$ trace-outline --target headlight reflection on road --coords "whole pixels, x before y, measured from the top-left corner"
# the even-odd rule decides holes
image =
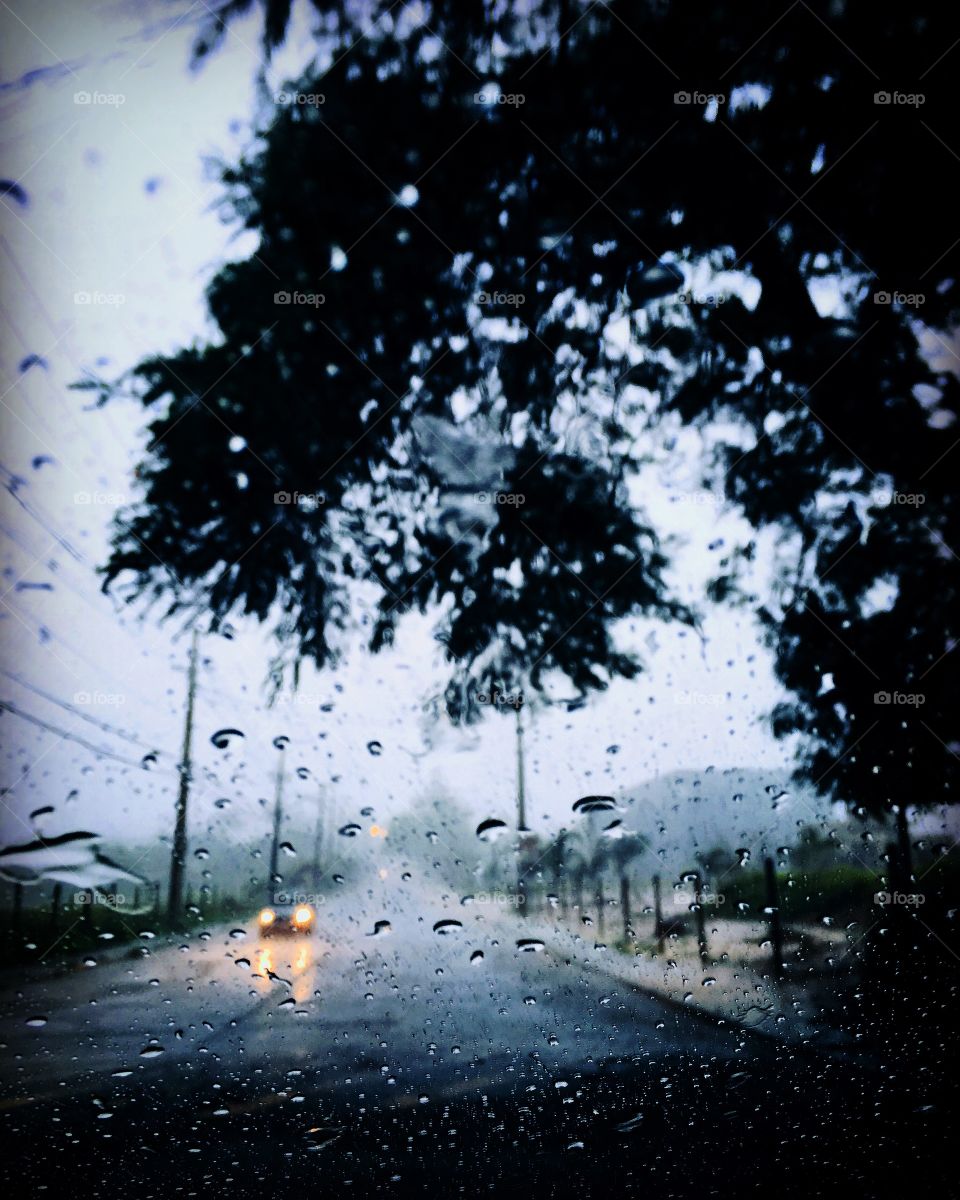
[[[286,947],[264,946],[258,949],[256,967],[256,982],[259,991],[266,993],[276,985],[276,977],[290,980],[292,997],[300,1004],[306,1002],[311,994],[313,955],[313,948],[308,942],[301,942],[294,947],[289,946],[289,958],[285,952]]]

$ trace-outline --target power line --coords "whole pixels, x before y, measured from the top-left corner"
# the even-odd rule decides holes
[[[110,758],[124,765],[140,769],[143,763],[118,754],[104,747],[98,746],[77,735],[58,727],[19,708],[14,702],[7,700],[0,700],[0,712],[8,712],[47,731],[80,745],[98,756]],[[165,771],[173,768],[160,768]]]
[[[5,668],[0,667],[0,673],[44,699],[54,704],[107,733],[122,739],[142,749],[155,753],[161,753],[171,757],[167,751],[157,750],[156,745],[151,745],[141,741],[134,735],[121,730],[98,718],[81,710],[69,702],[61,699]]]

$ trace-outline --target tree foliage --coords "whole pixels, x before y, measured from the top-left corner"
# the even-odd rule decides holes
[[[347,47],[291,86],[247,158],[223,173],[232,213],[259,236],[256,254],[222,269],[208,291],[219,340],[140,364],[133,375],[153,416],[142,503],[118,528],[108,580],[131,571],[139,589],[177,598],[266,619],[279,611],[281,636],[322,664],[332,656],[331,628],[346,623],[353,580],[375,590],[372,646],[386,643],[403,611],[442,606],[441,636],[462,673],[541,682],[555,668],[585,691],[638,667],[615,647],[611,624],[630,613],[691,619],[664,584],[666,561],[649,522],[626,501],[625,483],[643,459],[652,420],[711,428],[717,453],[705,472],[754,525],[781,530],[781,578],[758,605],[792,700],[775,714],[776,733],[803,732],[807,777],[872,809],[932,801],[954,776],[957,510],[951,485],[957,404],[955,200],[960,160],[947,144],[952,100],[950,16],[900,5],[836,0],[794,6],[774,23],[768,6],[753,2],[698,8],[670,0],[631,5],[435,3],[419,25],[408,10],[364,9],[367,37],[350,43],[351,20],[317,0],[318,27]],[[424,454],[417,423],[428,417],[451,443],[447,455]],[[266,45],[280,42],[290,4],[269,4]],[[467,434],[500,468],[491,475],[457,450]],[[313,506],[274,504],[275,492],[325,493]],[[710,597],[737,596],[736,555]],[[665,262],[684,272],[684,293],[656,284]],[[464,502],[473,492],[525,498],[478,509]],[[884,692],[923,695],[923,707],[875,701]],[[276,304],[278,291],[324,297],[313,304]],[[940,345],[940,360],[920,350],[920,334]]]

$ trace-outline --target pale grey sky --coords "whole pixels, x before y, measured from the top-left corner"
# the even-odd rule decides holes
[[[150,353],[173,349],[211,334],[202,304],[202,288],[227,255],[246,256],[253,242],[222,223],[214,206],[221,190],[202,165],[205,155],[235,156],[248,140],[258,58],[256,22],[240,22],[201,72],[187,72],[188,49],[202,5],[160,3],[66,5],[60,0],[12,0],[14,35],[1,50],[4,175],[22,181],[30,204],[5,203],[0,219],[7,328],[2,361],[4,478],[23,480],[3,496],[3,654],[8,669],[99,722],[134,733],[138,748],[4,676],[0,695],[41,720],[137,762],[148,747],[165,751],[153,772],[96,757],[78,744],[6,713],[2,784],[11,789],[2,822],[5,842],[27,838],[27,814],[44,803],[58,806],[43,828],[52,833],[79,826],[130,836],[151,835],[170,826],[182,722],[186,641],[176,625],[138,619],[99,592],[94,568],[104,560],[110,515],[131,493],[130,470],[143,443],[143,413],[123,403],[85,412],[86,395],[66,390],[86,366],[111,376]],[[256,798],[270,794],[276,734],[290,735],[289,765],[309,767],[311,778],[291,784],[307,806],[319,778],[341,777],[333,791],[345,820],[371,801],[392,812],[435,777],[485,815],[510,815],[513,795],[513,733],[509,722],[491,717],[477,733],[440,730],[433,752],[417,761],[408,752],[422,749],[421,704],[442,687],[447,672],[427,619],[410,618],[391,651],[370,659],[356,641],[337,673],[304,670],[300,695],[265,711],[263,687],[271,642],[267,631],[238,622],[235,641],[207,639],[197,712],[195,821],[264,822]],[[707,616],[703,642],[689,631],[636,621],[621,637],[642,652],[649,670],[634,684],[619,683],[576,714],[554,709],[533,716],[528,753],[530,808],[556,826],[584,791],[612,791],[679,767],[763,766],[781,780],[788,771],[788,748],[773,742],[762,719],[781,694],[749,613],[716,612]],[[688,439],[637,478],[632,492],[661,529],[682,536],[674,578],[684,597],[695,600],[721,553],[744,527],[694,486],[695,441]],[[226,754],[210,745],[209,734],[228,725],[245,730],[246,739]],[[31,353],[48,363],[19,375],[18,363]],[[235,800],[229,811],[212,807],[224,795]],[[384,746],[379,758],[366,750],[373,738]]]

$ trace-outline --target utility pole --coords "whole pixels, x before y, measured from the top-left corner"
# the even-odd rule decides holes
[[[517,898],[519,915],[526,916],[528,897],[526,874],[528,847],[525,836],[528,832],[526,820],[525,795],[525,779],[523,745],[523,729],[521,716],[522,698],[516,706],[517,758],[517,827],[519,836],[518,851]]]
[[[764,861],[765,878],[767,895],[767,911],[769,918],[769,923],[772,958],[772,970],[775,979],[779,981],[783,976],[783,943],[778,885],[773,857],[766,857]]]
[[[523,730],[521,716],[521,702],[516,705],[517,755],[517,800],[518,832],[522,833],[527,831],[525,801],[525,781],[523,739]]]
[[[172,921],[181,915],[183,907],[183,893],[187,852],[187,809],[191,777],[191,755],[198,655],[198,634],[195,626],[192,635],[189,661],[187,702],[182,755],[179,771],[180,777],[169,882],[168,905],[168,915]]]
[[[278,862],[279,844],[283,810],[282,805],[284,777],[284,750],[281,746],[279,753],[279,762],[276,779],[276,785],[272,840],[269,863],[268,899],[272,899],[278,871]]]
[[[323,844],[325,811],[324,806],[324,790],[321,785],[318,794],[318,808],[315,833],[313,857],[313,880],[315,892],[319,889],[321,874],[321,864]]]

